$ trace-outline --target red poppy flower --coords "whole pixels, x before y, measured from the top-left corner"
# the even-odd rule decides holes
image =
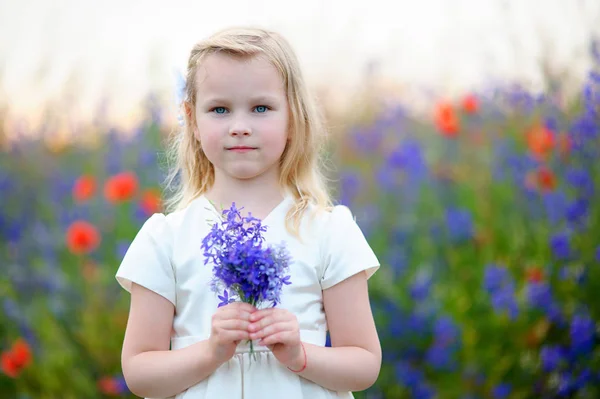
[[[528,268],[526,271],[525,276],[528,282],[531,282],[536,283],[542,281],[544,276],[542,269],[536,266],[534,267]]]
[[[97,384],[100,392],[105,395],[115,396],[120,395],[120,388],[118,382],[114,378],[108,377],[103,377],[98,380]]]
[[[72,194],[75,201],[79,202],[83,202],[88,200],[95,194],[97,187],[96,180],[93,176],[87,175],[83,175],[76,180],[72,190]]]
[[[18,339],[8,351],[2,353],[0,361],[3,373],[12,378],[16,378],[24,368],[30,364],[32,360],[31,350],[26,341],[22,339]]]
[[[479,109],[479,102],[477,98],[477,97],[472,94],[470,94],[463,98],[462,102],[462,106],[463,110],[467,113],[472,114],[476,113]]]
[[[555,144],[554,133],[544,125],[538,124],[529,129],[529,130],[526,134],[527,145],[531,153],[538,159],[544,159],[551,151],[554,147]]]
[[[435,112],[434,120],[437,127],[440,132],[446,137],[452,138],[457,136],[460,127],[458,118],[452,104],[446,102],[442,102],[437,105]]]
[[[556,177],[554,173],[550,169],[546,167],[540,167],[537,171],[537,179],[538,187],[542,189],[547,191],[551,191],[555,189],[556,185]]]
[[[101,239],[99,232],[93,225],[85,221],[80,220],[74,222],[68,229],[66,235],[66,245],[73,254],[86,254],[92,252],[99,246]]]
[[[150,189],[142,192],[142,197],[140,201],[140,206],[145,214],[149,216],[153,214],[161,211],[162,205],[160,194],[157,190]]]
[[[132,198],[136,193],[138,189],[138,180],[136,175],[132,172],[124,172],[110,177],[106,182],[104,188],[104,194],[107,200],[112,203],[116,203],[126,201]]]

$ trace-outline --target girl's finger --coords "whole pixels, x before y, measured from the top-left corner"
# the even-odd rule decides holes
[[[219,333],[219,338],[221,342],[233,342],[243,340],[247,340],[249,339],[249,335],[247,331],[233,330],[220,330]]]
[[[250,316],[251,324],[249,330],[250,332],[254,332],[262,329],[271,324],[279,322],[290,322],[295,320],[295,316],[291,313],[287,311],[281,311],[277,312],[272,312],[264,316],[260,320],[255,320],[253,316],[254,314]]]
[[[252,313],[250,319],[250,321],[255,322],[260,320],[274,313],[274,309],[272,308],[268,308],[270,309],[264,309],[258,310]]]
[[[271,335],[275,333],[286,331],[294,331],[294,325],[291,323],[286,321],[284,322],[278,322],[268,325],[263,328],[259,330],[254,332],[250,330],[250,335],[251,339],[256,339],[265,337]]]
[[[214,327],[219,328],[225,330],[238,330],[248,332],[248,327],[250,323],[246,320],[234,319],[228,319],[224,320],[220,320],[214,323]]]
[[[283,331],[282,332],[278,332],[265,337],[259,341],[260,346],[261,345],[267,346],[271,345],[280,344],[288,345],[293,344],[299,341],[299,337],[296,331]]]
[[[220,312],[216,312],[213,317],[218,320],[238,319],[241,320],[250,320],[251,313],[241,309],[231,308],[229,309],[224,309]]]
[[[273,316],[275,315],[269,315],[257,321],[252,322],[249,326],[248,330],[252,333],[252,332],[256,332],[265,328],[279,321]]]

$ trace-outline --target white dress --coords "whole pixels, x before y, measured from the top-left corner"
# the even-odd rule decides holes
[[[204,196],[200,196],[184,209],[167,215],[155,214],[146,221],[129,248],[115,276],[123,288],[130,292],[132,282],[148,288],[172,302],[176,309],[171,340],[171,349],[176,350],[210,338],[211,317],[217,308],[219,300],[208,284],[212,276],[212,264],[205,265],[201,244],[210,229],[209,222],[216,220],[216,210]],[[304,217],[300,229],[302,243],[285,229],[285,216],[294,199],[288,195],[262,222],[268,228],[264,235],[266,243],[277,244],[284,240],[292,258],[290,266],[291,284],[284,286],[278,307],[287,309],[297,316],[302,341],[325,347],[327,326],[322,299],[322,291],[363,270],[370,276],[378,269],[379,263],[347,207],[338,205],[330,212],[321,212],[309,224],[309,216]],[[248,343],[239,343],[235,355],[204,380],[177,395],[176,399],[269,398],[303,399],[352,398],[351,392],[333,392],[297,375],[278,362],[268,348],[259,345],[255,342],[256,358],[250,358]]]

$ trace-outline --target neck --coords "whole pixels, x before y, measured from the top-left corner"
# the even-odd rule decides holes
[[[235,201],[237,208],[244,207],[245,213],[250,212],[255,216],[261,218],[265,216],[272,209],[283,200],[285,193],[280,186],[276,176],[261,176],[251,179],[234,179],[226,177],[215,171],[215,181],[211,189],[205,193],[205,197],[217,205],[227,208]]]

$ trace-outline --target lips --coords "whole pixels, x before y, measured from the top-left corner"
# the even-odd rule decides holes
[[[244,146],[236,146],[234,147],[230,147],[226,149],[230,152],[237,153],[245,153],[250,152],[257,149],[256,147]]]
[[[251,150],[256,149],[256,147],[244,146],[237,146],[233,147],[229,147],[226,149],[231,150]]]

